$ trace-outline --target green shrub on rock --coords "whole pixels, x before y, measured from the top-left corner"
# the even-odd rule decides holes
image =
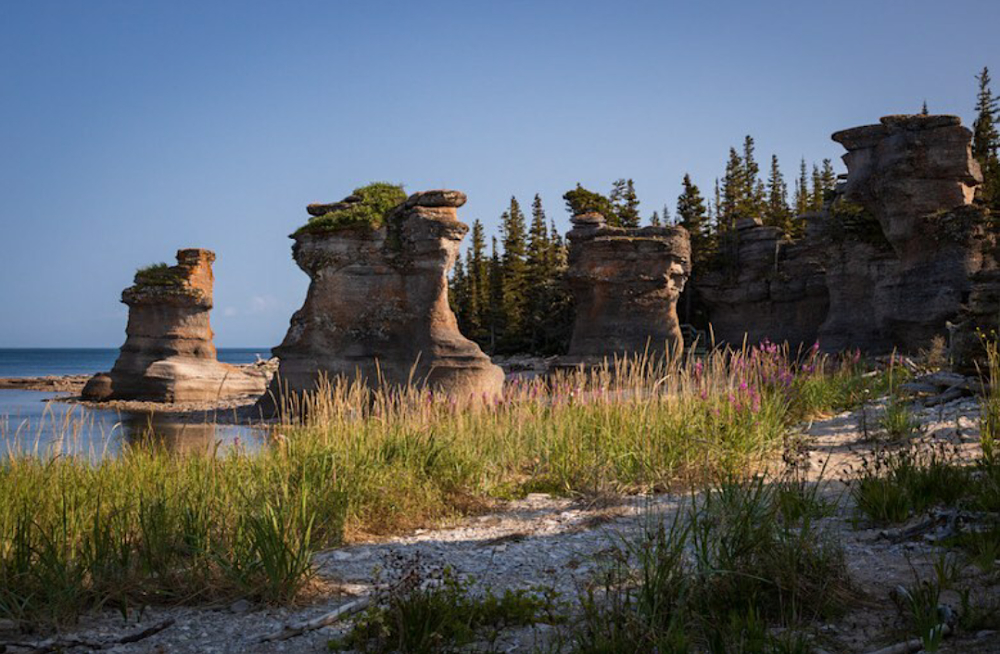
[[[401,185],[382,182],[374,182],[355,189],[350,196],[323,215],[311,217],[308,222],[295,232],[295,236],[306,233],[326,233],[348,228],[363,227],[374,230],[381,227],[392,210],[407,199]]]

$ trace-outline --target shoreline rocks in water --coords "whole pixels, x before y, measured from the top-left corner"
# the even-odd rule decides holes
[[[78,396],[92,375],[47,375],[32,377],[10,377],[0,378],[0,390],[19,390],[47,392],[70,393]]]
[[[206,402],[241,396],[258,396],[264,391],[267,381],[264,373],[250,373],[217,360],[209,316],[213,303],[213,252],[202,249],[184,249],[177,252],[178,265],[171,267],[162,264],[143,269],[136,273],[134,285],[122,292],[122,302],[130,306],[126,341],[112,371],[93,376],[82,390],[83,398],[90,401],[131,400],[162,402]]]
[[[457,219],[457,208],[465,204],[465,195],[459,191],[437,190],[417,193],[367,222],[339,218],[340,214],[364,216],[364,188],[339,203],[309,207],[309,212],[319,218],[294,234],[293,259],[311,279],[306,301],[293,316],[283,343],[272,351],[280,360],[278,374],[261,403],[267,412],[274,412],[274,397],[313,391],[321,377],[361,378],[370,385],[402,386],[412,381],[444,393],[458,400],[499,396],[505,375],[478,346],[459,332],[456,318],[449,305],[447,275],[458,255],[459,244],[469,228]]]

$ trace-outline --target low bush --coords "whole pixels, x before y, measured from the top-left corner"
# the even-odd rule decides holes
[[[356,197],[358,201],[348,203],[344,208],[329,212],[321,216],[311,217],[308,222],[297,230],[296,234],[309,233],[325,233],[350,228],[362,227],[373,230],[381,227],[392,210],[407,199],[402,186],[384,182],[374,182],[365,186],[354,189],[352,196]]]

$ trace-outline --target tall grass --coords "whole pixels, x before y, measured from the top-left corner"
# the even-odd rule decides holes
[[[718,474],[741,475],[759,468],[780,446],[788,425],[813,414],[843,407],[882,382],[880,377],[862,376],[863,366],[851,357],[834,363],[812,350],[797,358],[781,347],[766,345],[681,361],[617,360],[595,370],[510,382],[502,400],[459,403],[416,386],[373,391],[343,378],[324,382],[315,394],[283,399],[284,420],[272,430],[272,444],[251,456],[238,448],[210,456],[179,456],[150,444],[126,446],[120,456],[95,462],[81,458],[9,453],[0,465],[0,616],[26,622],[65,620],[92,606],[113,605],[123,608],[152,602],[211,601],[240,596],[280,602],[291,600],[311,575],[310,554],[347,536],[394,532],[479,508],[489,501],[536,491],[576,494],[652,491],[697,483]]]

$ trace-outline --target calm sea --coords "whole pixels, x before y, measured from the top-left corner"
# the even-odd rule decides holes
[[[56,393],[0,389],[0,457],[8,451],[59,454],[78,454],[96,458],[115,455],[128,440],[147,437],[151,433],[169,449],[177,451],[204,451],[220,444],[223,449],[238,443],[254,450],[262,441],[262,432],[245,427],[207,422],[199,424],[181,423],[146,413],[108,410],[92,410],[76,404],[49,401],[60,396]],[[110,370],[117,356],[119,349],[0,349],[0,377],[29,377],[51,375],[88,374]],[[219,360],[233,364],[250,363],[270,355],[269,348],[219,348]]]
[[[116,348],[0,348],[0,377],[30,377],[52,375],[91,374],[110,370],[120,351]],[[233,364],[253,363],[257,357],[270,358],[270,348],[218,348],[218,359],[223,362]]]

